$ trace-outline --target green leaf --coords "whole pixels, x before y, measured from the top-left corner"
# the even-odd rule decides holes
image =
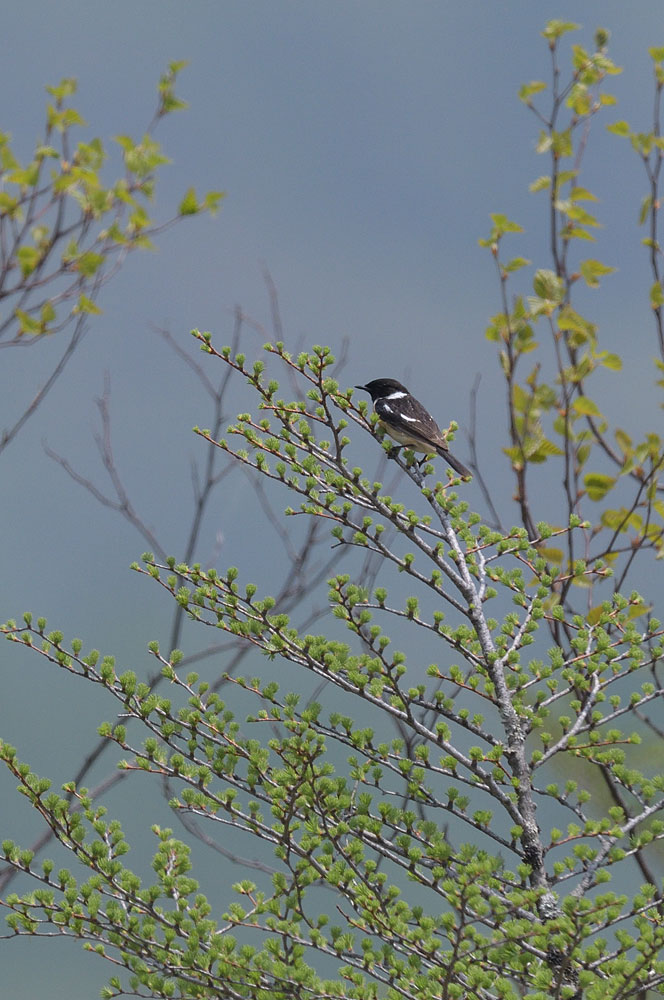
[[[43,329],[56,318],[56,311],[51,301],[47,300],[41,307],[40,315],[41,325]]]
[[[71,77],[72,78],[63,78],[57,86],[46,86],[46,91],[54,97],[59,102],[72,95],[77,91],[77,82],[75,78]]]
[[[530,99],[533,95],[546,89],[548,85],[543,81],[538,80],[522,85],[519,89],[518,95],[520,99],[526,103],[530,103]]]
[[[542,437],[537,440],[537,447],[534,448],[529,444],[526,449],[527,456],[531,462],[543,462],[548,458],[554,456],[560,456],[564,454],[563,450],[551,440]]]
[[[128,170],[141,180],[148,177],[158,166],[169,163],[169,158],[162,154],[160,145],[147,133],[140,143],[134,143],[129,136],[116,136],[116,140],[123,149],[125,156],[125,164]]]
[[[18,250],[16,255],[23,277],[29,276],[36,268],[40,262],[42,257],[41,251],[35,247],[29,246],[21,246]]]
[[[551,186],[551,177],[547,175],[542,175],[529,185],[529,190],[534,193],[543,190],[548,190]]]
[[[516,382],[513,387],[512,397],[514,409],[520,413],[524,413],[532,406],[532,394],[527,392]]]
[[[594,201],[598,201],[597,197],[587,189],[580,186],[574,186],[569,194],[570,201],[580,201],[585,200]]]
[[[59,153],[53,146],[41,144],[35,148],[35,159],[45,159],[49,158],[54,159],[59,159]]]
[[[602,50],[606,48],[610,40],[611,34],[606,28],[598,27],[595,32],[594,39],[594,43],[597,50]]]
[[[581,26],[576,23],[563,21],[559,19],[552,19],[546,23],[544,30],[541,33],[543,37],[552,42],[556,41],[564,34],[568,32],[578,30]]]
[[[627,122],[623,120],[620,120],[612,124],[607,125],[607,129],[610,133],[618,135],[618,136],[627,137],[631,134],[631,130]]]
[[[643,225],[648,218],[652,205],[652,195],[646,195],[642,200],[638,221],[639,225]]]
[[[589,114],[593,105],[593,98],[588,86],[584,83],[579,82],[571,88],[566,104],[580,117],[585,116]]]
[[[590,213],[579,205],[572,205],[568,203],[566,207],[561,209],[568,217],[575,222],[592,227],[597,227],[600,225],[596,218]]]
[[[578,467],[581,468],[587,461],[589,457],[591,452],[591,448],[590,444],[585,444],[579,446],[576,451],[576,459]]]
[[[93,276],[104,262],[105,259],[103,255],[90,251],[86,251],[78,257],[74,263],[74,268],[87,277]]]
[[[614,431],[614,435],[617,443],[622,452],[627,456],[631,455],[633,449],[632,438],[623,430],[619,428]]]
[[[65,131],[73,125],[86,125],[84,120],[73,108],[68,108],[61,110],[49,104],[47,111],[47,120],[49,127],[54,128],[61,132]]]
[[[580,272],[588,286],[594,288],[599,287],[599,277],[612,273],[616,270],[614,267],[604,264],[600,261],[595,259],[588,259],[581,262],[579,266]]]
[[[78,163],[86,167],[95,172],[99,170],[105,161],[106,156],[102,142],[97,137],[88,143],[78,142],[76,150],[76,158]]]
[[[627,530],[627,516],[624,510],[607,508],[602,512],[600,520],[602,525],[614,531],[619,530],[623,531]]]
[[[574,334],[574,346],[579,346],[583,343],[592,341],[596,333],[596,326],[587,320],[574,310],[571,306],[567,305],[561,309],[557,319],[559,329],[570,332]]]
[[[175,95],[171,93],[164,93],[162,98],[161,113],[164,115],[177,110],[184,110],[188,108],[188,103],[184,100],[175,97]]]
[[[225,192],[215,191],[210,191],[204,196],[203,203],[204,208],[213,216],[215,215],[221,202],[226,197]]]
[[[584,478],[584,485],[588,496],[591,500],[596,501],[602,500],[615,484],[616,478],[604,474],[596,473],[588,473]]]
[[[513,272],[525,266],[530,265],[531,261],[522,257],[516,257],[511,259],[508,263],[503,266],[503,270],[506,272]]]
[[[77,303],[73,310],[74,313],[84,313],[96,315],[101,314],[102,310],[96,305],[96,303],[86,296],[81,294]]]
[[[620,356],[614,353],[608,352],[603,352],[599,356],[602,366],[614,371],[618,371],[622,370],[622,360]]]
[[[0,191],[0,217],[6,215],[20,221],[23,216],[19,200],[10,196],[7,192]]]
[[[595,242],[595,237],[581,226],[575,225],[567,224],[563,232],[563,239],[568,241],[572,239],[581,239],[593,242]]]
[[[590,625],[594,625],[598,624],[602,615],[604,609],[603,609],[602,605],[597,605],[590,610],[586,616],[586,620]]]
[[[181,216],[192,215],[197,214],[200,210],[199,203],[194,188],[190,187],[187,191],[178,208],[178,214]]]
[[[9,146],[6,135],[0,133],[0,165],[3,171],[15,171],[19,166],[19,162],[14,155]]]
[[[635,531],[641,531],[643,524],[643,519],[638,513],[628,511],[625,507],[618,509],[607,509],[603,511],[600,519],[602,524],[614,531],[619,531],[624,534],[631,529]]]
[[[548,547],[538,546],[537,551],[538,555],[543,557],[548,562],[557,566],[561,566],[563,562],[564,554],[560,548],[554,547]]]
[[[651,308],[656,309],[661,307],[664,302],[664,293],[660,282],[656,281],[652,286],[650,290],[650,302]]]
[[[519,224],[510,220],[504,213],[492,213],[491,216],[494,228],[498,235],[502,235],[509,232],[523,232],[523,227]]]
[[[596,404],[591,399],[586,396],[578,396],[573,402],[572,407],[575,412],[581,415],[601,416],[601,412]]]
[[[547,269],[538,269],[535,274],[533,280],[533,288],[536,295],[542,299],[559,304],[564,300],[565,294],[565,288],[563,280],[551,270]]]
[[[559,158],[567,157],[571,157],[573,153],[572,132],[571,127],[561,131],[555,131],[551,133],[549,146]]]
[[[23,310],[17,309],[16,308],[15,313],[20,325],[20,333],[37,334],[41,332],[41,326],[40,321],[33,317]]]
[[[556,196],[559,196],[561,190],[564,185],[569,182],[576,179],[578,175],[578,170],[561,170],[558,175],[556,181]]]

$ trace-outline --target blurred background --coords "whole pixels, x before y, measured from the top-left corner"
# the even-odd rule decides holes
[[[536,153],[537,121],[516,97],[522,82],[549,78],[549,53],[540,31],[550,17],[579,21],[584,29],[569,38],[591,49],[598,25],[612,31],[609,54],[625,71],[606,85],[619,101],[595,123],[582,183],[599,196],[600,229],[591,255],[618,269],[598,293],[583,293],[580,304],[599,327],[605,347],[628,354],[625,370],[611,382],[612,401],[629,431],[652,425],[657,404],[648,360],[656,350],[648,300],[650,280],[637,219],[646,181],[630,145],[604,133],[605,124],[623,117],[635,128],[651,128],[651,45],[664,45],[664,21],[659,0],[642,0],[636,13],[618,0],[450,2],[255,0],[141,1],[62,0],[55,4],[24,0],[3,10],[0,130],[10,132],[18,156],[28,158],[43,131],[47,85],[75,75],[79,90],[72,102],[89,124],[80,137],[141,136],[153,116],[158,78],[171,60],[189,59],[176,89],[190,108],[163,121],[156,134],[173,163],[161,171],[154,204],[157,219],[172,216],[187,187],[227,192],[219,216],[188,219],[157,239],[157,252],[134,255],[98,298],[102,311],[46,402],[1,458],[0,619],[32,611],[144,676],[156,668],[145,647],[155,637],[167,648],[173,608],[164,592],[128,569],[148,546],[133,526],[75,482],[44,451],[44,443],[104,492],[110,488],[93,436],[101,430],[96,400],[108,383],[114,461],[135,509],[166,551],[182,559],[192,519],[191,462],[204,462],[206,445],[190,428],[211,426],[211,404],[195,374],[156,331],[163,329],[217,380],[221,373],[198,351],[189,330],[211,330],[216,345],[231,341],[236,307],[246,315],[244,349],[251,359],[274,333],[274,296],[288,347],[326,344],[346,358],[340,381],[347,386],[384,375],[403,379],[444,425],[454,417],[461,425],[453,450],[468,459],[469,396],[478,374],[477,439],[479,464],[509,522],[511,482],[505,460],[503,391],[494,350],[483,335],[489,317],[501,308],[493,260],[476,242],[490,231],[490,212],[503,212],[523,225],[526,233],[509,244],[513,252],[548,267],[544,195],[529,194],[527,185],[548,167]],[[59,784],[71,777],[94,744],[97,724],[114,712],[102,695],[8,644],[1,646],[0,732],[37,771]],[[205,516],[194,556],[199,562],[243,566],[243,575],[269,592],[280,586],[280,545],[247,477],[237,473],[223,481]],[[72,942],[0,941],[3,999],[86,1000],[97,993],[111,971]],[[26,406],[50,371],[59,346],[47,342],[28,351],[3,352],[0,401],[2,427]],[[150,855],[149,822],[173,823],[158,793],[144,784],[131,793],[128,782],[113,791],[107,804]],[[4,773],[0,775],[0,835],[30,844],[40,828]],[[206,892],[224,899],[227,880],[213,855],[202,861]],[[240,379],[230,393],[226,421],[254,403]],[[113,768],[111,755],[94,772],[98,781]],[[470,502],[482,512],[481,495],[470,486]],[[216,677],[225,664],[208,662],[205,669]],[[373,460],[369,439],[358,448]]]

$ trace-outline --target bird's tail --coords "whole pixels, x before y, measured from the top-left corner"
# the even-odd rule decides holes
[[[455,458],[447,448],[439,447],[437,450],[439,455],[463,478],[472,478],[472,473],[456,458]]]

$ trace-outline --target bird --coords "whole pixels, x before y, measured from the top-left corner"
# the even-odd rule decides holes
[[[439,454],[461,477],[470,478],[472,474],[449,450],[446,440],[436,422],[426,409],[409,391],[401,382],[390,378],[379,378],[354,387],[370,394],[380,424],[387,434],[400,445],[428,454]]]

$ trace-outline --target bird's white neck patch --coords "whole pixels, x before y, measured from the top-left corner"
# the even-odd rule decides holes
[[[407,393],[401,390],[394,390],[382,398],[392,400],[401,399],[406,397]]]

